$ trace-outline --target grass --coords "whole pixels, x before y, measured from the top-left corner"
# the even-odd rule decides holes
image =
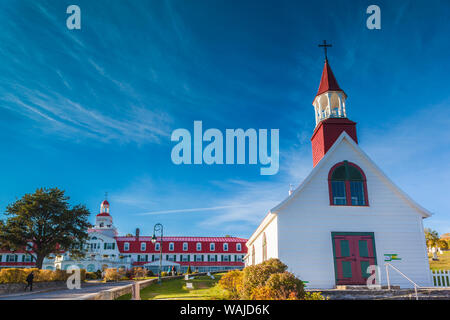
[[[196,278],[186,281],[183,279],[168,280],[164,281],[160,284],[154,283],[140,291],[140,295],[142,300],[200,300],[210,300],[225,299],[225,293],[217,284],[224,272],[220,274],[215,274],[215,280],[207,276],[198,276],[192,275]],[[131,293],[118,298],[118,300],[127,300],[131,299]],[[186,282],[192,282],[194,289],[186,289]]]
[[[433,270],[450,270],[450,250],[448,251],[443,251],[443,254],[437,254],[439,261],[432,261],[431,256],[430,254],[429,256],[430,268]]]

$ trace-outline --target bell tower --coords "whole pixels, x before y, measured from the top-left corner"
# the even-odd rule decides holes
[[[318,45],[325,48],[325,62],[320,83],[319,88],[313,103],[315,115],[316,126],[311,139],[312,144],[313,162],[313,167],[319,162],[341,134],[344,130],[357,144],[356,123],[347,118],[346,103],[347,95],[340,87],[332,71],[328,61],[326,52],[327,48],[332,46],[324,41],[324,45]]]

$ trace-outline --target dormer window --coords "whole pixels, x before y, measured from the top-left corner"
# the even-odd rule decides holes
[[[363,171],[356,165],[347,161],[336,164],[329,172],[329,183],[330,205],[359,206],[368,206],[367,188],[366,179]]]
[[[185,242],[183,244],[183,251],[188,251],[188,244],[189,243]]]
[[[160,243],[158,242],[159,243],[155,243],[155,251],[160,251]]]
[[[147,243],[143,242],[141,244],[141,251],[145,251],[146,249],[146,244]]]
[[[241,251],[242,250],[242,246],[241,243],[237,243],[236,248],[237,251]]]
[[[200,242],[196,244],[196,249],[197,251],[201,251],[202,249],[202,245]]]
[[[210,243],[210,251],[215,251],[215,244],[214,243]]]
[[[174,251],[174,243],[172,242],[170,243],[169,244],[169,251]]]
[[[228,251],[228,243],[224,243],[223,246],[223,251]]]
[[[130,245],[128,242],[125,242],[124,245],[124,251],[129,251]]]

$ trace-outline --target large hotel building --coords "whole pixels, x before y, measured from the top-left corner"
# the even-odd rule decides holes
[[[65,269],[74,265],[91,272],[108,268],[122,268],[129,269],[135,267],[141,267],[151,270],[155,273],[159,271],[161,251],[161,239],[157,238],[155,243],[152,242],[152,236],[141,236],[137,228],[135,235],[118,236],[117,231],[113,224],[108,201],[104,200],[101,204],[100,212],[96,217],[96,223],[94,228],[88,230],[89,236],[85,249],[85,258],[78,260],[72,260],[70,253],[53,254],[44,260],[43,269]],[[246,239],[233,237],[214,237],[164,236],[162,240],[162,271],[167,271],[173,267],[178,271],[185,272],[190,265],[192,271],[204,272],[240,269],[244,267],[243,259],[247,252]],[[35,264],[31,256],[23,251],[8,251],[2,250],[0,254],[0,268],[32,268]]]

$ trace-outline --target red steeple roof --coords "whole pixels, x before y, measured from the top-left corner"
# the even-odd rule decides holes
[[[317,96],[328,91],[343,91],[339,86],[335,77],[332,71],[327,59],[326,58],[319,87],[318,91],[316,96]]]

